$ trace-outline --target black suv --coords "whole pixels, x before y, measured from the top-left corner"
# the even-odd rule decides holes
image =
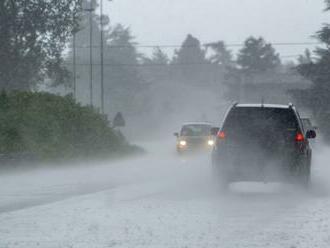
[[[239,181],[279,181],[296,182],[306,186],[310,183],[311,158],[312,154],[308,139],[315,138],[317,134],[312,130],[304,130],[299,114],[296,109],[292,104],[287,105],[263,104],[234,104],[227,113],[221,128],[212,128],[211,134],[216,135],[216,140],[214,148],[212,152],[212,165],[214,174],[223,187],[227,186],[230,182]]]

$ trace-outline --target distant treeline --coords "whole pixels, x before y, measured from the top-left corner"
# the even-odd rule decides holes
[[[179,47],[174,46],[172,51],[164,50],[172,46],[138,45],[131,30],[123,25],[110,23],[110,17],[104,16],[100,17],[97,12],[83,11],[86,6],[94,9],[98,9],[98,0],[58,0],[56,6],[50,1],[42,1],[0,1],[0,45],[0,53],[2,60],[0,64],[0,89],[27,91],[34,89],[44,88],[48,85],[57,86],[66,93],[75,91],[76,100],[84,104],[90,103],[90,95],[94,96],[93,105],[100,106],[100,98],[96,97],[103,88],[105,112],[110,116],[120,111],[134,123],[134,128],[152,123],[152,127],[145,129],[149,132],[156,125],[167,121],[175,111],[181,113],[186,111],[179,108],[182,104],[179,93],[184,92],[191,97],[192,87],[197,92],[205,89],[215,94],[213,98],[229,101],[254,102],[262,98],[274,102],[286,102],[289,97],[317,121],[323,134],[330,138],[329,112],[330,114],[330,38],[330,26],[326,24],[313,36],[324,45],[312,51],[307,51],[290,62],[281,61],[281,57],[272,44],[261,37],[247,37],[239,50],[231,51],[223,39],[203,44],[198,39],[189,33]],[[325,0],[326,11],[330,11],[330,0]],[[105,65],[103,76],[101,77],[101,64]],[[140,50],[153,48],[152,53]],[[191,109],[196,109],[196,105],[189,103]],[[103,83],[101,87],[101,78],[105,78]],[[195,99],[192,103],[196,103],[199,99]],[[89,41],[92,34],[92,43]]]

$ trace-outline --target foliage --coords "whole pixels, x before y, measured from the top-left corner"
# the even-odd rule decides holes
[[[204,82],[206,73],[205,66],[210,63],[206,58],[206,52],[203,48],[202,50],[200,41],[196,38],[189,34],[183,42],[180,48],[176,50],[173,58],[172,63],[177,68],[176,72],[176,76],[178,80],[187,82],[188,83],[197,83]]]
[[[150,57],[144,57],[142,61],[142,66],[143,64],[144,68],[142,68],[143,77],[148,81],[155,82],[159,81],[163,82],[169,79],[170,69],[170,68],[169,64],[170,60],[167,54],[162,51],[159,47],[157,47],[153,49],[153,51]]]
[[[330,129],[329,125],[330,113],[330,74],[330,28],[329,24],[325,24],[316,34],[316,36],[320,42],[324,43],[325,48],[317,48],[315,52],[316,58],[300,61],[300,63],[296,69],[301,75],[312,82],[312,86],[305,90],[296,90],[290,92],[295,97],[296,101],[306,108],[312,111],[313,116],[317,121],[320,127],[320,129],[327,138],[326,141],[330,136]],[[326,10],[330,11],[330,1],[326,1],[327,6]]]
[[[226,67],[225,78],[226,91],[225,96],[227,100],[244,101],[260,101],[261,97],[265,97],[264,95],[260,95],[260,92],[256,91],[250,91],[247,89],[252,89],[257,84],[264,84],[258,88],[266,87],[265,83],[269,85],[278,83],[283,76],[280,75],[279,71],[281,67],[281,62],[278,54],[269,42],[268,44],[262,37],[258,38],[250,37],[245,40],[243,48],[239,52],[236,60],[231,63]]]
[[[33,83],[40,81],[47,77],[59,81],[63,81],[68,77],[68,73],[62,64],[62,53],[68,39],[76,28],[81,10],[81,0],[40,0],[36,1],[26,0],[14,1],[6,0],[0,2],[0,56],[1,60],[0,69],[0,87],[7,89],[16,89],[25,90],[30,89]]]
[[[210,58],[211,63],[214,63],[222,65],[227,67],[228,66],[232,66],[233,64],[233,59],[232,52],[229,50],[227,48],[224,42],[222,41],[218,41],[218,42],[210,44],[210,48],[213,50],[214,54]]]
[[[106,20],[103,27],[103,42],[104,80],[105,108],[107,114],[114,115],[120,110],[124,115],[131,114],[138,114],[144,110],[143,102],[141,94],[144,81],[137,66],[141,57],[137,50],[135,41],[130,29],[120,24],[114,25],[110,25],[107,18],[102,18]],[[80,26],[86,28],[81,28],[76,35],[76,77],[78,88],[77,98],[79,102],[86,103],[90,101],[86,96],[89,91],[89,81],[90,73],[89,69],[90,63],[90,22],[89,24],[90,13],[84,13],[81,20]],[[100,74],[101,66],[100,34],[101,30],[99,17],[94,11],[92,14],[92,49],[93,79],[94,93],[99,90],[101,78]],[[71,71],[73,63],[73,44],[71,43],[69,55],[67,59],[68,67]],[[91,3],[85,2],[87,6],[97,7],[97,3],[93,0]],[[100,102],[96,102],[99,98],[94,98],[94,104],[100,107]]]
[[[298,63],[301,64],[307,64],[312,63],[312,59],[310,50],[308,49],[306,49],[303,55],[299,55],[298,59]]]
[[[174,62],[179,63],[200,63],[205,62],[205,51],[201,49],[201,45],[199,40],[191,35],[192,34],[188,34],[186,38],[183,42],[181,48],[175,52]]]
[[[239,52],[237,60],[237,64],[240,66],[243,71],[250,73],[255,73],[264,72],[276,69],[280,64],[279,54],[277,54],[271,44],[266,42],[262,37],[258,38],[250,37],[245,41],[243,48]]]
[[[142,102],[141,97],[142,89],[145,89],[144,80],[140,73],[138,65],[141,55],[137,52],[136,44],[129,28],[123,26],[119,24],[110,29],[105,33],[106,37],[106,43],[104,57],[105,63],[111,65],[106,68],[105,77],[108,81],[105,81],[105,90],[109,98],[108,106],[111,106],[110,112],[114,113],[120,111],[126,114],[138,114],[143,112],[144,106],[138,104]]]
[[[165,65],[169,63],[169,61],[170,61],[168,56],[158,47],[156,47],[153,51],[152,56],[150,60],[151,63],[156,64],[164,65],[165,63]]]
[[[330,0],[325,0],[326,8],[325,10],[330,10]]]
[[[71,96],[62,97],[46,93],[18,92],[13,92],[7,93],[3,91],[0,96],[0,153],[4,154],[15,153],[29,153],[34,154],[42,159],[65,159],[81,157],[94,157],[104,155],[113,155],[128,152],[130,147],[125,140],[116,134],[109,124],[105,117],[99,114],[89,107],[83,107],[76,103]]]

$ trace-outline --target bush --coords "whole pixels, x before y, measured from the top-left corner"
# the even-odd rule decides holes
[[[105,116],[98,113],[92,107],[86,106],[82,106],[74,101],[71,95],[63,97],[47,93],[21,92],[10,92],[8,93],[3,91],[0,95],[0,153],[4,154],[19,153],[27,153],[34,154],[41,159],[69,159],[83,157],[92,157],[114,155],[126,153],[132,153],[135,149],[130,146],[123,138],[118,136],[110,126]]]

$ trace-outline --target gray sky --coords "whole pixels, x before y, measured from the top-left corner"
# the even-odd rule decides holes
[[[323,13],[324,5],[324,0],[113,0],[113,2],[108,2],[105,0],[105,8],[113,23],[121,23],[127,26],[131,27],[133,34],[141,45],[174,45],[181,44],[186,35],[190,33],[200,39],[202,43],[219,40],[223,40],[227,43],[241,43],[250,35],[265,37],[269,42],[313,42],[310,36],[317,31],[323,22],[330,22],[329,14]],[[276,47],[282,56],[300,54],[306,47]]]

